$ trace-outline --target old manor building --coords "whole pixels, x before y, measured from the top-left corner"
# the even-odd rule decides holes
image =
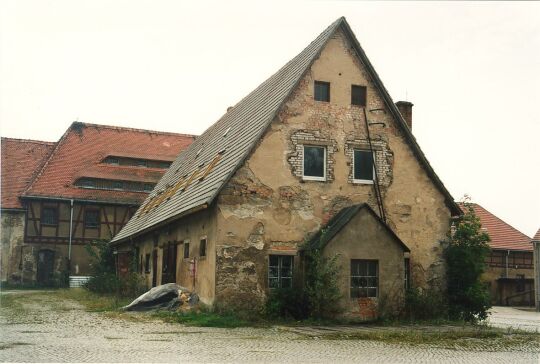
[[[57,142],[53,143],[7,138],[2,138],[1,258],[1,280],[14,284],[51,284],[68,276],[84,276],[89,274],[89,260],[84,245],[97,239],[110,240],[127,222],[179,153],[192,143],[194,136],[189,135],[74,122]]]
[[[119,254],[136,254],[140,272],[146,277],[148,287],[172,281],[196,290],[205,303],[251,309],[261,307],[269,291],[275,288],[294,286],[300,282],[301,250],[316,244],[328,255],[339,253],[344,311],[359,318],[370,318],[382,299],[402,296],[407,285],[441,287],[446,280],[442,252],[452,218],[461,211],[428,162],[412,133],[411,102],[394,103],[345,19],[340,17],[299,54],[228,111],[179,155],[139,209],[113,240]]]

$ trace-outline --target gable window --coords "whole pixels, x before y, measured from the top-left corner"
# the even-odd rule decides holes
[[[85,228],[96,228],[98,227],[100,222],[99,219],[100,218],[99,214],[99,210],[85,210],[84,215],[84,224]]]
[[[185,240],[187,241],[184,241],[184,255],[183,253],[184,259],[190,258],[189,257],[189,247],[190,245],[189,240]]]
[[[352,85],[351,88],[351,104],[353,105],[362,106],[366,106],[366,102],[367,88],[364,86]]]
[[[378,260],[369,260],[353,259],[351,262],[351,281],[350,294],[351,298],[378,297]]]
[[[56,226],[58,223],[58,212],[56,208],[52,207],[45,207],[42,209],[41,218],[41,224],[44,225],[51,225]]]
[[[303,150],[303,179],[308,180],[315,180],[322,181],[326,180],[326,148],[319,146],[312,146],[304,145]]]
[[[353,181],[357,183],[367,183],[372,184],[373,182],[374,171],[373,160],[373,154],[371,151],[355,149],[353,159]]]
[[[314,86],[314,99],[317,101],[329,102],[330,100],[330,83],[328,82],[319,81],[315,81]]]
[[[200,241],[199,250],[199,256],[202,257],[206,256],[206,252],[207,240],[206,238],[202,238]]]
[[[269,255],[269,270],[268,274],[269,284],[269,288],[292,288],[293,257],[294,256],[288,255]]]

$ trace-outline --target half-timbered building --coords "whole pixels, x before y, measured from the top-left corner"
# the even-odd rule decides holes
[[[57,143],[33,142],[2,138],[2,240],[3,258],[2,263],[3,279],[15,283],[32,283],[48,284],[64,276],[84,276],[89,274],[89,261],[85,245],[96,240],[110,240],[127,222],[178,154],[192,143],[194,135],[161,132],[74,122]],[[14,221],[15,212],[20,220]]]

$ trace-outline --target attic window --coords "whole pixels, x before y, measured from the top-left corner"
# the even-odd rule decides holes
[[[330,83],[328,82],[319,81],[315,81],[314,86],[314,99],[317,101],[329,102],[330,100]]]
[[[154,186],[153,184],[145,183],[143,188],[145,192],[146,191],[149,192],[153,190]]]
[[[113,181],[112,184],[112,188],[115,190],[122,190],[124,186],[123,187],[123,182],[121,181]]]
[[[87,179],[83,179],[81,182],[81,187],[88,188],[95,188],[96,186],[95,181],[93,180]]]
[[[351,85],[351,103],[352,105],[361,106],[366,106],[366,100],[367,90],[366,86]]]
[[[136,162],[136,166],[141,167],[148,167],[148,164],[146,160],[144,160],[140,159],[142,160],[137,160]]]
[[[106,163],[114,165],[119,165],[120,163],[119,159],[115,157],[109,157],[108,159],[107,157]]]

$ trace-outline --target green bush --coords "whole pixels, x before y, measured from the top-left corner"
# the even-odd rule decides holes
[[[300,320],[308,318],[309,314],[309,306],[303,291],[298,289],[290,288],[282,288],[280,289],[275,289],[271,291],[267,299],[264,310],[265,316],[273,319],[280,318]]]
[[[445,256],[447,264],[449,315],[453,319],[475,322],[487,318],[488,311],[491,306],[488,288],[481,281],[481,275],[485,272],[486,266],[485,261],[490,252],[488,244],[490,239],[487,233],[481,231],[481,224],[470,204],[465,203],[465,213],[456,222],[456,227],[449,244],[445,251]]]
[[[414,321],[419,321],[444,319],[448,319],[448,309],[447,298],[444,293],[439,290],[433,289],[424,290],[414,289],[408,289],[405,295],[405,300],[402,314],[401,315],[403,319]]]
[[[101,294],[116,294],[123,297],[134,297],[140,295],[146,290],[143,279],[140,275],[134,272],[134,269],[124,277],[120,278],[116,276],[116,271],[114,250],[108,241],[99,240],[85,246],[90,257],[91,265],[91,277],[84,287],[90,291]]]

